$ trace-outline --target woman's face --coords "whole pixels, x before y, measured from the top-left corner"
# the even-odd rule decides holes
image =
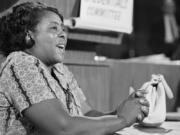
[[[64,28],[63,23],[59,16],[55,13],[50,11],[46,11],[44,15],[41,19],[41,20],[37,26],[35,32],[30,31],[30,34],[35,42],[35,45],[30,49],[28,49],[28,52],[40,59],[42,61],[48,66],[50,66],[59,62],[63,62],[62,61],[64,58],[65,49],[67,41],[67,36],[65,32],[64,33]]]

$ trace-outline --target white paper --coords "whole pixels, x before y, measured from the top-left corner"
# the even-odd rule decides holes
[[[133,28],[132,26],[133,10],[133,0],[81,0],[80,13],[80,17],[77,18],[73,18],[74,24],[72,27],[75,28],[94,29],[93,30],[99,29],[97,30],[104,30],[120,32],[131,33]]]

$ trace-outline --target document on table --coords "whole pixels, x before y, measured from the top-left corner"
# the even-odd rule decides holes
[[[116,133],[120,135],[179,135],[180,131],[180,122],[166,122],[161,125],[163,126],[157,127],[144,127],[140,126],[137,124],[130,127],[129,127],[117,132]]]

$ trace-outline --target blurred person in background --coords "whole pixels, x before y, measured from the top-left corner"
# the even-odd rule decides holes
[[[178,54],[178,51],[176,51],[180,49],[179,44],[180,44],[179,39],[180,38],[179,31],[179,19],[178,15],[179,11],[177,2],[173,0],[162,0],[161,15],[163,16],[155,16],[151,19],[154,19],[152,23],[150,28],[149,41],[148,40],[150,51],[151,49],[152,54],[165,54],[165,56],[171,59],[179,59],[180,57],[180,50]]]

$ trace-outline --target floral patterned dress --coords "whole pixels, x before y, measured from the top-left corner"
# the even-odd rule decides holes
[[[52,73],[50,73],[46,66],[37,58],[24,52],[18,51],[20,52],[14,52],[10,54],[7,58],[2,64],[0,72],[0,135],[38,135],[38,132],[34,126],[20,113],[24,110],[35,104],[45,100],[56,98],[61,101],[65,110],[72,116],[82,116],[81,107],[81,103],[85,101],[86,99],[82,91],[79,87],[71,72],[70,72],[66,66],[61,63],[56,64],[52,68]]]

